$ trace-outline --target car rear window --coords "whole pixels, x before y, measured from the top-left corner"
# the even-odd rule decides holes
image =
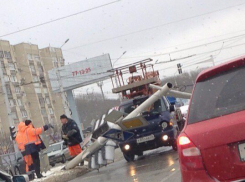
[[[243,110],[245,110],[245,66],[240,68],[231,70],[227,72],[217,75],[216,76],[203,81],[196,84],[191,103],[190,108],[188,122],[190,124],[229,114]]]

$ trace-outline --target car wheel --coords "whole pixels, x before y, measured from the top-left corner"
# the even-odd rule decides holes
[[[54,168],[55,164],[50,164],[52,168],[53,166]]]
[[[177,141],[175,140],[172,144],[172,146],[173,150],[177,151],[178,149],[177,145]]]
[[[63,154],[62,158],[62,162],[63,164],[66,163],[66,158]]]
[[[135,157],[135,155],[133,154],[124,154],[126,153],[123,154],[125,159],[127,162],[131,162],[134,161]]]
[[[19,167],[16,166],[14,170],[15,170],[15,175],[21,175]]]

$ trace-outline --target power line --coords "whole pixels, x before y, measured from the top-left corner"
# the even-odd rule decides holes
[[[118,2],[122,0],[118,0],[116,1],[115,1],[108,3],[95,7],[82,11],[66,16],[59,18],[49,21],[39,24],[29,27],[16,31],[5,34],[4,35],[0,35],[0,38],[3,37],[14,34],[28,30],[38,27],[48,24],[58,21],[72,17],[77,15],[91,11],[97,9],[113,4]]]
[[[117,36],[101,40],[85,44],[64,50],[64,51],[69,50],[80,48],[88,45],[92,45],[94,44],[103,42],[119,38],[134,34],[140,33],[146,31],[158,28],[168,25],[181,22],[187,20],[203,16],[214,13],[228,9],[239,6],[244,5],[245,3],[243,3],[233,6],[231,6],[224,8],[212,11],[198,15],[193,16],[189,17],[174,21],[170,22],[155,26],[147,28],[141,30],[135,31],[125,34],[124,34]]]

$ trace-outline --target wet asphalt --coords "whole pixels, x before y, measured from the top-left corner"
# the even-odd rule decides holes
[[[72,182],[181,182],[181,177],[178,159],[178,153],[170,148],[161,148],[156,150],[146,152],[143,157],[138,158],[133,162],[128,163],[124,160],[122,156],[119,156],[117,161],[111,164],[106,167],[100,168],[99,172],[96,170],[90,172],[81,177],[71,181]],[[116,155],[122,155],[121,153]]]

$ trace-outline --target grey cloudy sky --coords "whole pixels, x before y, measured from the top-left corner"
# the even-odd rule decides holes
[[[1,37],[3,35],[45,22],[108,3],[113,2],[113,0],[36,0],[23,0],[19,1],[11,0],[0,0],[1,4],[0,9],[0,35],[1,39],[8,40],[13,44],[24,42],[30,42],[34,44],[38,44],[40,48],[50,45],[56,47],[60,47],[67,38],[71,39],[63,48],[65,58],[67,63],[71,63],[106,53],[110,53],[113,62],[125,51],[127,51],[123,58],[118,61],[114,66],[119,66],[128,63],[146,58],[151,57],[155,60],[164,61],[169,61],[169,55],[161,55],[169,52],[172,59],[198,54],[191,58],[178,61],[183,64],[183,70],[195,69],[198,65],[190,66],[193,62],[202,61],[213,55],[217,64],[230,58],[244,53],[244,45],[239,45],[245,43],[245,35],[238,38],[222,41],[212,44],[207,44],[214,41],[245,34],[245,0],[207,0],[203,1],[199,0],[121,0],[115,3],[81,14],[49,24],[25,31],[7,36]],[[176,66],[177,61],[173,63],[163,64],[157,66],[158,69],[167,69],[160,72],[162,76],[172,75],[177,71]],[[173,52],[205,43],[207,45],[179,52]],[[99,89],[95,86],[91,86],[97,91]],[[87,88],[81,89],[85,93]],[[211,66],[209,62],[204,65]],[[105,85],[109,85],[108,80]]]

